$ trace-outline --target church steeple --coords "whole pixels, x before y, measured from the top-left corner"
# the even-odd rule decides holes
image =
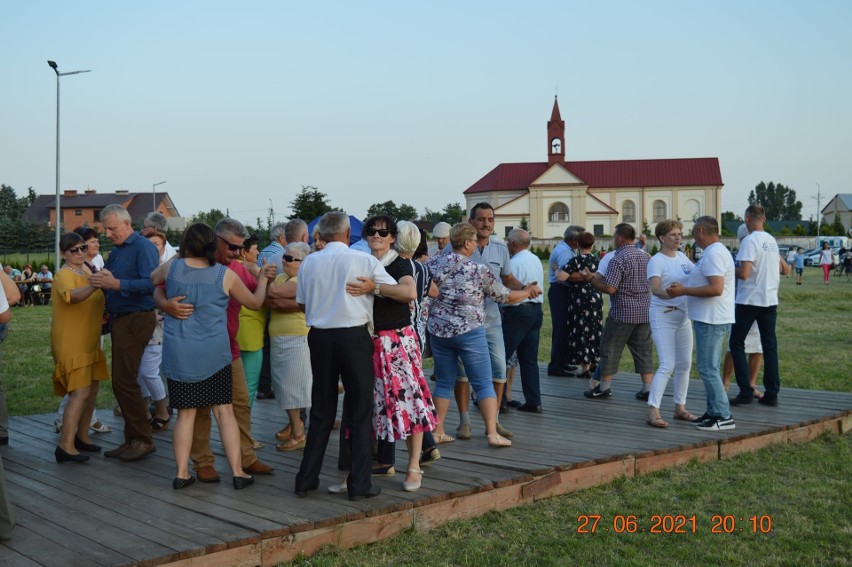
[[[551,117],[547,124],[548,132],[548,165],[565,162],[565,138],[564,134],[565,128],[565,124],[561,117],[557,97],[555,97]]]

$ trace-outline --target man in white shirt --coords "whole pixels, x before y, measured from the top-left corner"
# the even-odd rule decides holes
[[[723,386],[720,370],[725,338],[734,320],[734,263],[730,253],[719,239],[719,226],[715,217],[703,216],[695,221],[693,228],[695,243],[703,249],[702,256],[689,275],[686,286],[674,282],[666,291],[670,297],[688,296],[687,304],[689,317],[692,321],[695,334],[696,368],[705,387],[707,406],[705,414],[692,423],[699,429],[709,431],[735,430],[735,424],[730,412],[730,405]]]
[[[358,500],[378,495],[381,489],[371,484],[371,448],[374,376],[372,360],[373,346],[368,327],[372,322],[373,295],[404,301],[414,300],[414,289],[400,288],[375,257],[348,249],[350,231],[349,218],[345,213],[333,211],[324,215],[318,223],[320,236],[327,243],[324,249],[308,256],[302,263],[297,285],[296,301],[306,313],[313,380],[310,422],[304,454],[295,482],[295,493],[301,497],[318,488],[323,459],[335,419],[338,390],[338,378],[342,379],[345,391],[343,428],[348,428],[352,467],[346,483],[350,500]]]
[[[765,212],[762,206],[754,203],[745,210],[745,225],[750,233],[742,241],[737,258],[736,276],[740,281],[736,291],[735,322],[731,328],[730,346],[737,382],[741,392],[729,402],[734,405],[743,405],[753,403],[755,390],[750,385],[748,364],[745,351],[745,339],[755,320],[759,329],[764,358],[764,396],[757,401],[763,405],[776,406],[780,383],[775,326],[776,326],[780,272],[785,270],[786,263],[782,264],[776,240],[764,231]]]
[[[523,412],[542,413],[538,361],[539,337],[543,319],[543,296],[539,295],[533,299],[527,299],[517,304],[505,305],[502,310],[502,328],[506,355],[517,352],[525,403],[516,408]],[[525,229],[513,229],[507,236],[509,251],[511,255],[510,264],[512,274],[522,285],[539,284],[544,278],[541,260],[529,251],[530,235]]]

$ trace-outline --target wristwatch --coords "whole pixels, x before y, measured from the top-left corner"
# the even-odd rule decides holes
[[[381,297],[381,285],[380,283],[376,283],[373,292],[375,296]]]

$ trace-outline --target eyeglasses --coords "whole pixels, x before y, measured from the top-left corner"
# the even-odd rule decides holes
[[[303,259],[297,258],[292,257],[294,256],[288,255],[283,255],[283,260],[286,262],[290,263],[297,262],[301,262],[302,260]]]
[[[75,254],[80,253],[84,253],[88,251],[89,247],[88,245],[83,245],[69,249],[66,251]]]
[[[219,237],[226,244],[228,249],[233,252],[239,251],[243,249],[243,245],[239,245],[233,244],[220,235],[216,235],[218,239]]]
[[[367,236],[373,236],[378,235],[383,238],[389,236],[391,230],[387,229],[368,228],[365,232],[366,232]]]

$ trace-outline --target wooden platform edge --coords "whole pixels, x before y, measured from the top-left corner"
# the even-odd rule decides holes
[[[628,455],[550,472],[527,481],[502,486],[437,502],[426,500],[425,504],[406,509],[368,516],[339,524],[263,538],[257,542],[185,558],[165,565],[171,567],[211,567],[236,565],[271,566],[312,555],[324,547],[330,545],[345,549],[390,538],[408,529],[429,530],[451,521],[479,517],[491,511],[499,511],[587,488],[605,484],[622,477],[633,477],[684,464],[696,459],[701,462],[725,459],[746,452],[755,451],[774,444],[805,443],[827,433],[841,435],[852,430],[852,411],[811,423],[794,425],[757,436],[752,435],[699,443],[662,454],[645,453],[639,456]]]

